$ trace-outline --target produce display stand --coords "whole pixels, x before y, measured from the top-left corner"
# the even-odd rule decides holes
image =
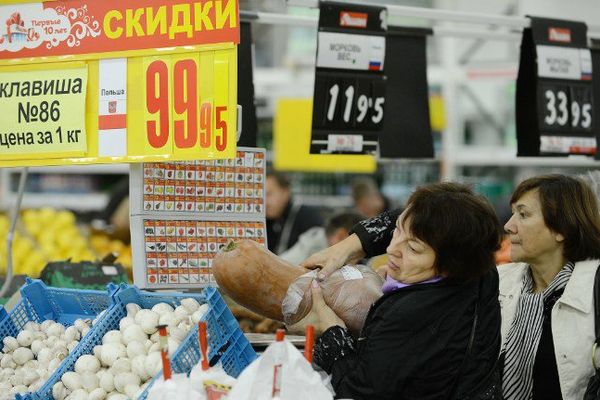
[[[134,282],[138,287],[152,289],[182,289],[199,288],[216,284],[211,271],[213,258],[231,239],[250,239],[266,245],[265,196],[266,162],[264,149],[239,147],[234,159],[161,163],[145,163],[131,166],[130,187],[131,234],[134,265]]]
[[[125,306],[130,303],[137,304],[146,309],[150,308],[159,303],[166,303],[175,307],[179,305],[181,300],[185,298],[193,298],[202,304],[208,304],[209,309],[202,319],[207,322],[209,350],[208,356],[212,366],[220,360],[226,372],[232,376],[237,377],[246,366],[256,358],[256,354],[249,343],[242,334],[236,321],[217,290],[211,287],[205,289],[201,292],[192,294],[172,293],[153,293],[140,290],[134,286],[121,285],[109,287],[111,303],[105,314],[101,316],[90,332],[84,337],[75,350],[70,353],[57,370],[37,393],[23,397],[29,400],[52,399],[52,388],[65,372],[72,371],[78,358],[84,354],[91,354],[94,346],[101,344],[102,338],[107,331],[119,329],[119,322],[126,314]],[[200,360],[200,350],[198,342],[198,326],[196,325],[187,335],[174,354],[170,355],[171,363],[171,368],[174,373],[188,373]],[[153,382],[162,376],[162,370],[154,377],[152,382],[144,392],[137,398],[145,399]]]

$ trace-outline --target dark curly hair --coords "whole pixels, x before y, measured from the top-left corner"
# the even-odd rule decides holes
[[[420,187],[409,198],[402,222],[410,218],[410,226],[407,227],[412,235],[428,244],[436,252],[435,268],[438,274],[446,276],[450,280],[463,282],[480,277],[495,266],[494,252],[499,249],[503,233],[503,229],[493,208],[483,196],[476,194],[467,186],[456,183],[445,182],[432,184]]]

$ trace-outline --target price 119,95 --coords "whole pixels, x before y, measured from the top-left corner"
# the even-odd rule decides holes
[[[328,79],[323,82],[318,82],[316,87],[321,89],[315,94],[315,101],[318,103],[314,111],[322,115],[318,115],[314,123],[321,122],[318,128],[348,130],[380,130],[384,116],[385,92],[385,84],[382,78],[377,77],[373,79]]]

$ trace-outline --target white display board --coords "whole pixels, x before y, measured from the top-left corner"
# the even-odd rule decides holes
[[[236,159],[207,160],[176,162],[157,162],[132,165],[130,179],[130,204],[134,283],[141,288],[156,289],[179,289],[203,287],[216,284],[211,271],[213,257],[232,239],[252,239],[266,246],[265,196],[266,162],[264,149],[250,148],[238,148]]]

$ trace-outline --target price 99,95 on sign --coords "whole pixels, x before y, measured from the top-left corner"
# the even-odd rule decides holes
[[[237,115],[236,105],[237,59],[235,46],[229,49],[145,57],[91,61],[79,63],[80,69],[57,70],[55,80],[59,83],[72,77],[65,72],[80,71],[83,80],[81,85],[72,83],[71,97],[63,95],[47,99],[47,119],[44,97],[11,97],[10,101],[19,101],[6,109],[1,85],[9,84],[16,73],[23,81],[40,80],[45,73],[43,65],[19,66],[0,68],[0,131],[0,166],[55,165],[98,163],[116,163],[150,161],[211,159],[235,157],[236,147]],[[35,143],[20,140],[18,132],[33,132]],[[43,134],[49,130],[52,136],[42,136],[42,142],[38,143],[35,135],[39,130]],[[32,70],[27,72],[15,72],[23,68]],[[70,82],[81,82],[73,76]],[[39,128],[34,122],[45,126]]]
[[[215,99],[201,98],[199,94],[203,87],[199,87],[198,74],[198,65],[196,59],[184,58],[169,62],[163,59],[146,60],[146,75],[145,99],[146,103],[146,131],[148,143],[153,149],[162,149],[171,144],[176,148],[183,151],[187,149],[212,149],[221,152],[227,148],[228,138],[228,104],[213,104]]]

